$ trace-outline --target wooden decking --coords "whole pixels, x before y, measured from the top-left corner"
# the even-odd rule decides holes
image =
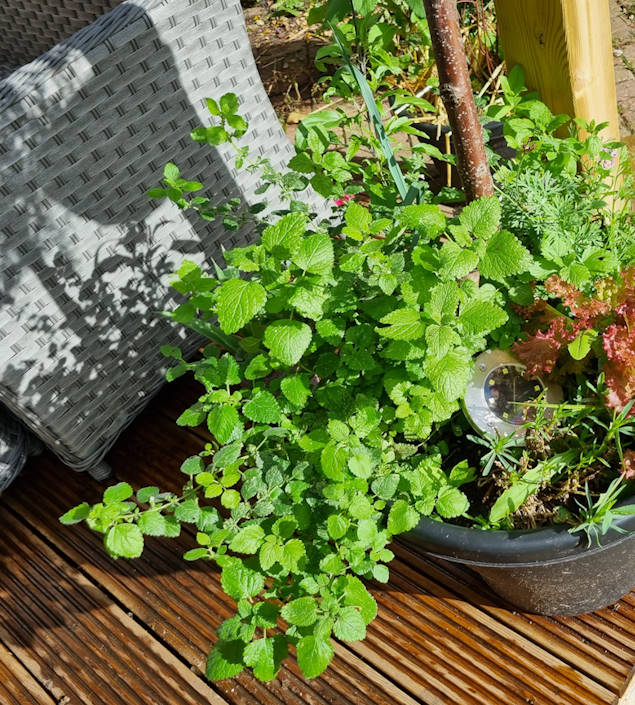
[[[380,610],[365,643],[335,644],[336,660],[322,677],[306,682],[293,662],[284,667],[277,680],[264,685],[245,673],[234,680],[210,685],[200,673],[216,626],[233,611],[233,601],[221,591],[218,572],[211,564],[185,564],[180,555],[195,543],[188,533],[177,540],[150,540],[141,560],[109,560],[98,536],[83,527],[62,528],[56,518],[73,504],[99,496],[101,488],[85,475],[76,475],[48,456],[33,459],[24,475],[0,499],[0,705],[146,705],[257,704],[284,705],[596,705],[613,703],[635,662],[635,593],[599,613],[578,618],[549,619],[507,609],[469,570],[425,558],[398,544],[389,585],[371,585]],[[117,444],[109,456],[117,477],[136,486],[153,485],[175,490],[181,478],[177,469],[184,457],[200,449],[201,438],[174,425],[173,420],[195,391],[183,384],[158,398]]]

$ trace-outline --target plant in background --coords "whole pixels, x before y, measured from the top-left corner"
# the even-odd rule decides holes
[[[526,93],[522,68],[517,65],[502,82],[505,99],[504,105],[491,107],[487,115],[493,119],[505,119],[504,131],[508,144],[516,150],[516,158],[499,166],[496,171],[497,192],[501,199],[503,225],[522,236],[524,244],[535,253],[538,266],[532,273],[534,279],[543,280],[553,273],[574,285],[587,289],[595,281],[609,274],[614,275],[635,256],[635,227],[631,206],[635,192],[631,163],[626,147],[619,142],[604,143],[599,134],[606,124],[588,124],[581,120],[572,121],[565,115],[554,115],[535,95]],[[568,134],[560,135],[567,128]]]
[[[578,371],[588,370],[588,374],[602,373],[606,390],[606,405],[621,412],[635,396],[635,266],[631,265],[617,276],[602,279],[594,284],[594,296],[587,296],[574,286],[553,275],[545,281],[545,290],[564,311],[559,310],[542,298],[523,311],[528,327],[538,329],[514,345],[514,353],[527,367],[530,374],[564,374],[577,363]]]

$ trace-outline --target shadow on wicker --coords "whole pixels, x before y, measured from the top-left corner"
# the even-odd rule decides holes
[[[248,229],[230,234],[219,225],[188,217],[170,204],[151,202],[144,193],[159,182],[165,161],[176,161],[186,177],[206,183],[208,196],[217,203],[236,196],[247,206],[257,201],[257,177],[232,170],[232,154],[223,147],[202,146],[189,140],[189,130],[206,121],[204,98],[232,90],[241,97],[241,109],[250,122],[250,150],[267,156],[280,169],[293,154],[262,87],[250,50],[239,0],[141,0],[121,5],[0,82],[0,196],[0,231],[4,237],[0,276],[0,400],[68,464],[76,469],[100,472],[99,461],[121,431],[160,387],[163,375],[159,344],[180,345],[190,353],[201,341],[174,328],[158,314],[173,303],[166,282],[185,255],[199,261],[219,258],[221,249],[250,241]]]

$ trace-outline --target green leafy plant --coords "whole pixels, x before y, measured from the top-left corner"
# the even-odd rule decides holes
[[[179,495],[148,486],[135,492],[126,482],[107,489],[101,503],[75,506],[60,519],[68,525],[82,521],[103,534],[106,550],[114,557],[139,557],[147,536],[176,536],[187,525],[197,540],[184,559],[214,561],[221,569],[222,588],[236,601],[238,611],[221,625],[205,671],[210,679],[232,678],[247,667],[260,679],[272,680],[292,648],[305,677],[318,677],[334,657],[331,639],[362,640],[377,608],[362,580],[388,581],[392,537],[415,528],[423,516],[486,528],[515,528],[562,520],[592,538],[603,534],[626,509],[616,504],[635,474],[632,405],[606,406],[605,370],[570,369],[570,401],[554,407],[536,399],[527,418],[525,443],[470,435],[459,403],[473,374],[473,357],[487,348],[528,344],[527,310],[548,310],[559,320],[593,305],[560,274],[571,262],[546,259],[543,239],[516,226],[503,196],[482,198],[449,217],[420,190],[417,203],[406,200],[385,165],[390,156],[380,131],[368,137],[378,156],[355,189],[345,185],[357,174],[351,158],[331,157],[329,123],[340,115],[321,114],[300,133],[304,146],[281,175],[239,142],[248,127],[238,113],[238,99],[231,94],[207,102],[214,124],[194,130],[191,138],[202,143],[234,145],[238,167],[261,171],[263,192],[276,187],[288,205],[287,211],[261,220],[262,204],[244,210],[239,204],[215,205],[199,193],[203,184],[184,178],[175,164],[166,165],[162,187],[149,193],[235,228],[250,221],[256,232],[253,244],[224,252],[225,266],[206,271],[192,261],[184,261],[171,284],[185,299],[169,316],[210,339],[197,360],[186,360],[177,347],[163,347],[163,354],[174,361],[168,381],[190,373],[202,386],[201,396],[176,420],[180,426],[205,426],[210,437],[199,453],[183,461],[184,487]],[[611,320],[589,315],[565,344],[574,361],[581,361],[606,333],[614,343],[630,333],[631,270],[623,268],[622,287],[598,283],[613,292]],[[318,220],[301,198],[309,183],[341,204],[330,219]],[[557,153],[569,154],[571,144],[534,122],[526,138],[516,137],[519,148],[543,138]],[[551,265],[559,267],[560,309],[535,303],[550,288]],[[594,246],[610,254],[616,241],[612,218],[608,214]],[[366,189],[370,207],[350,197]],[[537,161],[544,170],[545,145],[536,147]],[[617,266],[628,258],[627,251],[615,254]],[[601,264],[588,268],[591,283]],[[576,515],[580,496],[588,503]],[[590,379],[600,377],[589,394]]]
[[[106,491],[103,502],[91,507],[80,505],[62,518],[68,523],[85,519],[93,529],[103,532],[105,547],[114,556],[137,557],[143,548],[143,535],[176,535],[182,523],[194,526],[199,546],[186,554],[187,559],[214,559],[221,567],[223,588],[238,601],[238,614],[219,629],[220,640],[211,652],[207,671],[209,678],[225,678],[250,665],[259,677],[273,678],[290,645],[296,647],[300,667],[308,678],[319,675],[333,656],[329,638],[360,639],[375,613],[374,602],[358,578],[387,579],[391,536],[412,529],[423,515],[460,516],[469,504],[460,487],[473,476],[464,462],[444,472],[441,453],[423,445],[434,427],[453,415],[471,372],[471,356],[485,347],[486,337],[508,320],[498,286],[508,271],[518,271],[528,254],[512,233],[498,233],[498,205],[494,198],[470,205],[453,225],[435,205],[424,204],[399,207],[392,218],[377,218],[361,204],[349,202],[341,225],[316,224],[306,212],[291,212],[264,228],[256,244],[224,253],[228,268],[210,275],[185,261],[172,285],[188,298],[172,316],[199,331],[213,331],[202,358],[188,363],[174,347],[162,351],[177,362],[167,376],[172,380],[190,371],[203,386],[203,394],[176,422],[188,426],[206,425],[213,437],[199,455],[186,460],[181,469],[188,478],[180,497],[144,487],[132,502],[132,489],[124,483]],[[193,131],[193,139],[232,140],[244,127],[235,118],[235,100],[227,95],[217,104],[209,100],[210,113],[222,119],[220,126]],[[208,203],[186,195],[201,184],[183,180],[175,166],[167,165],[165,190],[149,194],[169,198],[181,208],[208,209]],[[484,274],[480,285],[465,276],[478,265]]]

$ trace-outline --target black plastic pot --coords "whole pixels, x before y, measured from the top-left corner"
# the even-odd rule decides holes
[[[495,591],[509,602],[525,611],[552,616],[568,616],[591,612],[613,603],[632,590],[635,585],[635,533],[624,534],[611,530],[601,538],[601,545],[594,544],[588,548],[585,534],[570,534],[565,526],[561,526],[525,531],[489,531],[466,528],[425,518],[413,531],[402,536],[407,543],[428,554],[454,562],[466,564],[478,572]],[[635,532],[635,515],[619,517],[616,524],[626,532]],[[632,497],[626,504],[634,502]]]

